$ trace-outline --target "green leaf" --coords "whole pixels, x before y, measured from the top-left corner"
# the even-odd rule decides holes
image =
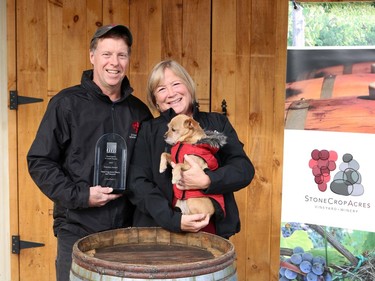
[[[308,232],[303,230],[296,230],[291,236],[287,238],[283,238],[281,234],[280,245],[280,246],[284,248],[288,248],[292,249],[298,246],[302,247],[305,251],[308,251],[313,248],[313,244],[309,237]]]

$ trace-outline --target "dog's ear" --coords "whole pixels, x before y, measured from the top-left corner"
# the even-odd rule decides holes
[[[199,126],[198,122],[192,118],[189,118],[185,120],[184,123],[184,127],[189,129],[196,128]]]

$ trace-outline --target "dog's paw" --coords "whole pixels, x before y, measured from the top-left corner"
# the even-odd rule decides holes
[[[167,165],[163,163],[160,163],[159,172],[161,173],[165,172],[166,168],[167,170]]]
[[[167,153],[163,152],[160,159],[159,172],[162,173],[167,169],[168,161],[168,157]]]

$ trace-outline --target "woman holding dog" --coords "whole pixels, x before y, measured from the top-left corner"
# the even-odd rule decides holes
[[[219,113],[199,112],[195,95],[195,84],[188,72],[174,60],[167,60],[159,63],[152,69],[148,82],[148,97],[149,105],[160,112],[160,116],[144,123],[139,132],[129,172],[129,188],[131,192],[130,199],[136,206],[133,223],[134,227],[147,227],[158,226],[173,232],[196,232],[203,230],[228,238],[241,230],[238,210],[233,193],[247,186],[251,181],[254,175],[254,167],[244,151],[236,133],[226,116]],[[215,155],[219,164],[219,168],[213,171],[203,169],[187,155],[184,159],[192,166],[189,170],[182,172],[181,179],[177,185],[179,189],[184,190],[198,189],[207,194],[223,194],[225,203],[225,216],[219,205],[215,207],[215,214],[211,217],[206,214],[185,215],[173,207],[173,190],[171,180],[172,176],[170,167],[163,173],[159,172],[160,155],[164,152],[170,152],[170,146],[164,141],[164,135],[168,129],[167,125],[176,114],[185,114],[192,117],[206,130],[222,132],[227,138],[227,142]]]

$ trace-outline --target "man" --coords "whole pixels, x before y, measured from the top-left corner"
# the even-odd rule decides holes
[[[97,176],[105,168],[94,166],[94,162],[105,161],[97,158],[96,151],[102,148],[97,146],[99,138],[114,135],[124,140],[125,144],[112,141],[110,152],[119,145],[124,151],[124,158],[117,161],[125,163],[125,173],[120,169],[117,174],[125,174],[129,163],[137,136],[139,126],[142,121],[150,119],[152,115],[147,106],[132,94],[133,90],[126,75],[132,44],[132,34],[125,25],[108,25],[98,28],[91,41],[89,54],[93,69],[84,71],[79,85],[64,89],[51,99],[34,140],[27,156],[29,172],[36,184],[45,195],[54,202],[54,233],[57,238],[56,276],[58,281],[65,281],[69,280],[73,244],[80,238],[96,232],[130,226],[132,222],[133,208],[125,195],[120,192],[113,193],[115,187],[99,182],[94,184],[94,176],[101,179],[101,175]],[[114,164],[112,168],[119,166]]]

